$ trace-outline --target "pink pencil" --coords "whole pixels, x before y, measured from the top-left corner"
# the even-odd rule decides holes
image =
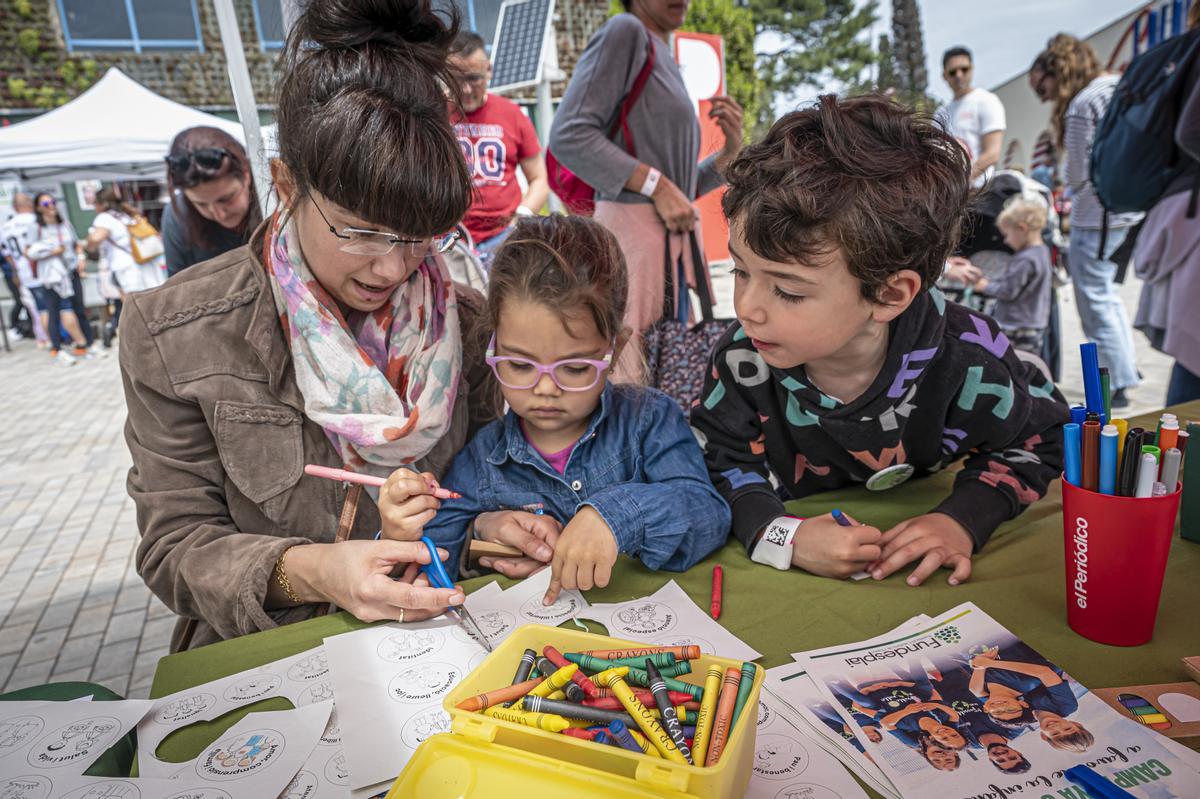
[[[315,477],[379,487],[383,486],[386,482],[385,478],[355,473],[341,469],[310,464],[304,467],[305,474]],[[441,487],[434,482],[429,486],[431,495],[439,499],[462,499],[462,494]]]

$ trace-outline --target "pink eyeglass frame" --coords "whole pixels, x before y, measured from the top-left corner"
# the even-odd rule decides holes
[[[486,351],[485,362],[491,368],[497,379],[504,386],[519,390],[528,390],[534,388],[540,380],[542,375],[548,375],[558,388],[567,392],[583,392],[594,388],[602,378],[604,371],[610,369],[613,352],[612,346],[602,360],[575,358],[560,360],[546,365],[528,358],[495,355],[496,336],[493,332]],[[558,367],[567,364],[586,364],[596,369],[596,379],[586,387],[568,387],[561,384],[554,373]],[[538,371],[531,384],[526,386],[514,385],[504,381],[497,369],[497,365],[503,362],[518,362],[533,366]]]

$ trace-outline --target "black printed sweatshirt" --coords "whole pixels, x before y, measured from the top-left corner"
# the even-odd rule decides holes
[[[783,501],[866,481],[879,470],[898,463],[911,464],[917,477],[939,471],[960,458],[967,458],[949,497],[930,510],[951,516],[970,532],[977,552],[1001,523],[1015,517],[1044,494],[1063,466],[1061,425],[1069,420],[1069,407],[1051,381],[1034,366],[1020,360],[993,319],[947,301],[936,288],[921,294],[891,325],[886,363],[868,390],[846,405],[809,384],[803,366],[784,370],[767,367],[738,323],[731,326],[714,348],[700,402],[691,409],[691,424],[703,447],[711,479],[732,508],[733,532],[748,548],[769,521],[786,513]]]

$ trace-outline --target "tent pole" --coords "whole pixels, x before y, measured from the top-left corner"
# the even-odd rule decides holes
[[[240,121],[244,131],[247,155],[250,161],[261,211],[265,217],[271,183],[263,152],[262,137],[258,113],[232,0],[213,0],[227,63],[232,92]]]

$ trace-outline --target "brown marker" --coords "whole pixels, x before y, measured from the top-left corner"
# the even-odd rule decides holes
[[[1097,421],[1085,421],[1082,427],[1081,458],[1082,480],[1082,486],[1085,490],[1094,492],[1098,491],[1099,469],[1099,459],[1101,424]]]

